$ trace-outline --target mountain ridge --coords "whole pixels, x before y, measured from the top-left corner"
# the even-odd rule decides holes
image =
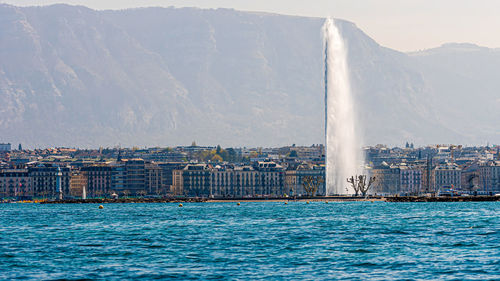
[[[87,147],[125,145],[178,145],[192,142],[233,146],[267,146],[320,143],[324,141],[323,71],[322,44],[320,32],[323,19],[294,16],[237,11],[229,9],[150,8],[96,11],[82,6],[60,5],[23,8],[2,4],[0,8],[0,48],[0,95],[4,102],[0,107],[0,134],[4,140],[29,146],[47,146],[58,145]],[[447,142],[466,143],[500,142],[500,137],[496,123],[500,118],[495,112],[496,101],[480,113],[481,103],[494,98],[499,87],[489,75],[483,81],[467,58],[455,61],[471,66],[462,70],[434,53],[406,54],[380,45],[351,22],[337,20],[348,46],[354,94],[358,103],[358,117],[365,126],[365,144],[381,143],[396,144],[407,140],[422,144]],[[465,89],[472,90],[476,84],[483,85],[477,101],[467,100]],[[459,93],[467,102],[453,101],[448,109],[446,104],[453,95],[449,92]],[[456,107],[471,107],[475,112],[459,111]],[[490,62],[487,69],[494,72],[497,68]],[[460,87],[450,87],[448,83],[460,83]],[[481,54],[486,60],[491,54]]]

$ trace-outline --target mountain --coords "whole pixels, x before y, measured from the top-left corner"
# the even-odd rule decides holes
[[[429,90],[435,97],[435,101],[440,111],[438,118],[448,127],[454,129],[460,137],[473,143],[484,143],[488,141],[498,143],[500,138],[500,81],[497,76],[500,71],[500,49],[491,49],[470,44],[449,43],[440,47],[410,54],[412,58],[418,61],[420,68],[426,75],[427,83],[433,87]]]
[[[21,8],[0,3],[0,142],[11,142],[33,147],[61,145],[90,147],[103,146],[144,146],[189,144],[195,139],[199,144],[231,146],[275,146],[295,143],[300,144],[322,143],[324,139],[323,55],[321,33],[322,19],[236,11],[227,9],[207,10],[192,8],[150,8],[113,11],[97,11],[79,6],[58,5]],[[357,111],[365,132],[364,141],[368,144],[384,143],[399,144],[409,140],[418,144],[433,143],[472,143],[500,142],[499,117],[499,82],[495,75],[500,69],[498,50],[468,45],[454,44],[410,54],[401,53],[381,46],[350,22],[337,20],[349,50],[349,60]]]

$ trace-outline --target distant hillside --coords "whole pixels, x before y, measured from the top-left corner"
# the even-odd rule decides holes
[[[324,139],[323,53],[320,31],[324,19],[241,12],[227,9],[205,10],[190,8],[154,8],[113,11],[95,11],[84,7],[61,5],[21,8],[0,4],[0,142],[22,143],[26,146],[64,145],[68,146],[161,145],[189,144],[194,140],[201,144],[220,144],[224,146],[271,146],[295,143],[300,144],[322,143]],[[471,143],[500,142],[500,81],[496,77],[500,70],[499,51],[467,45],[448,45],[418,53],[406,54],[382,47],[351,23],[342,20],[341,30],[348,43],[353,83],[361,119],[365,125],[365,143],[401,143],[407,140],[417,143]]]

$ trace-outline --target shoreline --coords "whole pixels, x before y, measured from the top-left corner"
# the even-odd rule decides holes
[[[194,197],[172,198],[120,198],[116,199],[106,198],[78,199],[48,200],[29,200],[9,202],[1,202],[4,203],[28,203],[51,204],[92,204],[115,203],[216,203],[263,202],[316,202],[364,202],[368,201],[373,202],[410,203],[408,202],[487,202],[500,201],[500,196],[466,196],[444,197],[404,196],[391,196],[385,197],[379,196],[363,197],[341,196],[331,196],[327,197],[301,197],[297,198],[287,197],[259,198],[198,198]]]

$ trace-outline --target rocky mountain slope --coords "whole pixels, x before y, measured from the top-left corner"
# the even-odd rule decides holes
[[[223,9],[217,10],[154,8],[113,11],[95,11],[84,7],[62,5],[22,8],[0,4],[0,142],[24,143],[27,147],[60,145],[73,146],[143,146],[188,144],[195,139],[199,144],[231,146],[266,146],[321,143],[324,139],[323,55],[321,33],[322,19],[245,12]],[[449,45],[417,53],[405,54],[380,46],[349,21],[338,21],[349,48],[349,58],[359,117],[363,124],[366,144],[384,143],[399,144],[409,140],[418,144],[455,142],[468,144],[500,141],[500,81],[496,77],[500,69],[500,51],[467,45]]]

